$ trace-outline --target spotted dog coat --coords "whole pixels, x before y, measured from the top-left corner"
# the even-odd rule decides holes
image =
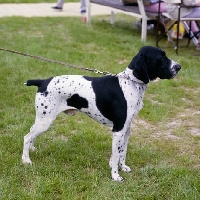
[[[112,153],[109,164],[111,168],[112,179],[116,181],[123,181],[123,179],[118,173],[118,163],[121,170],[129,173],[131,170],[125,163],[128,139],[130,132],[131,122],[134,116],[136,116],[143,106],[143,98],[148,82],[158,77],[161,79],[170,79],[174,77],[182,67],[179,64],[167,58],[164,51],[155,47],[145,46],[139,52],[132,60],[127,68],[116,76],[90,77],[75,75],[68,75],[58,76],[43,80],[28,80],[26,84],[28,86],[34,85],[38,87],[35,101],[36,117],[34,125],[31,127],[30,131],[24,138],[24,145],[22,159],[24,163],[32,163],[29,156],[29,149],[35,150],[34,141],[36,137],[40,135],[48,129],[59,113],[63,112],[73,114],[75,110],[82,112],[102,124],[112,126],[113,137],[112,142]]]

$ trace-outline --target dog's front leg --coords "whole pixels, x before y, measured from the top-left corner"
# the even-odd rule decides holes
[[[130,127],[129,127],[126,132],[124,137],[124,141],[123,145],[121,149],[120,156],[120,167],[121,171],[123,171],[127,173],[131,172],[131,168],[125,164],[126,158],[127,149],[128,141],[130,133]]]
[[[111,172],[112,180],[120,182],[123,182],[124,180],[118,173],[118,165],[120,156],[120,152],[124,141],[124,134],[121,130],[120,132],[113,132],[112,147],[112,155],[110,159],[110,163],[109,164],[111,168]]]

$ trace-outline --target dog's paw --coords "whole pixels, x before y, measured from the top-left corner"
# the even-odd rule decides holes
[[[132,171],[130,167],[126,165],[125,165],[121,167],[120,166],[120,170],[125,172],[128,173]]]
[[[123,182],[125,180],[118,174],[114,176],[112,176],[112,180],[118,182]]]
[[[32,165],[32,162],[29,157],[22,156],[22,161],[24,164],[28,164]]]

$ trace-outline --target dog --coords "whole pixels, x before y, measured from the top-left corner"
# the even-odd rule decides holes
[[[130,129],[132,120],[143,107],[143,97],[146,89],[149,82],[157,78],[164,79],[171,79],[175,77],[181,68],[181,65],[174,61],[168,58],[163,50],[152,46],[143,46],[132,60],[126,69],[122,72],[114,76],[110,75],[99,77],[91,77],[76,75],[67,75],[57,76],[42,80],[28,80],[25,84],[28,86],[38,86],[35,102],[36,115],[35,122],[31,128],[29,133],[24,137],[24,144],[22,158],[23,163],[33,164],[29,156],[29,149],[34,150],[34,139],[40,135],[48,129],[59,113],[63,112],[67,114],[73,114],[77,111],[84,113],[98,122],[105,125],[112,127],[113,138],[112,139],[112,152],[109,164],[111,171],[112,180],[120,182],[124,180],[118,173],[118,164],[121,171],[127,172],[131,172],[131,168],[125,164],[128,140],[130,133]]]

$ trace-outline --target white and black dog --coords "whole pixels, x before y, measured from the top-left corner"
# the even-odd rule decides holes
[[[26,84],[28,86],[37,86],[38,88],[35,101],[36,117],[34,125],[31,127],[30,131],[24,138],[24,145],[22,159],[24,163],[32,163],[29,156],[29,149],[35,150],[34,141],[36,137],[40,135],[48,129],[59,113],[64,112],[66,113],[74,111],[80,111],[102,124],[112,126],[113,137],[112,144],[112,153],[109,164],[111,168],[111,173],[113,181],[123,181],[123,179],[118,173],[118,163],[121,171],[129,172],[132,170],[125,163],[128,139],[130,133],[131,121],[143,107],[143,97],[148,83],[156,78],[165,79],[173,79],[181,68],[180,64],[166,57],[166,55],[164,51],[158,48],[149,46],[144,46],[132,60],[127,68],[122,72],[113,77],[109,75],[101,77],[89,77],[77,75],[68,75],[58,76],[42,80],[28,80]]]

